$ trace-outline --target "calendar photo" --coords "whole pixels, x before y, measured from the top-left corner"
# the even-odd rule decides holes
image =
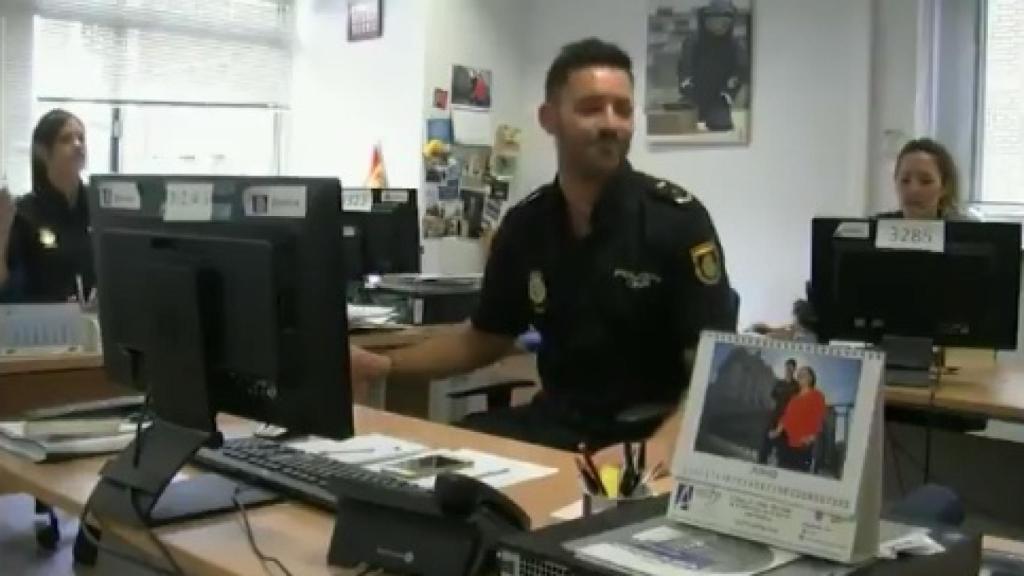
[[[813,355],[795,351],[749,348],[742,345],[722,342],[715,345],[710,376],[696,441],[696,451],[802,473],[837,479],[842,478],[861,369],[861,359]]]
[[[673,468],[676,477],[723,487],[761,492],[767,497],[784,499],[795,505],[821,506],[840,513],[853,510],[873,420],[877,415],[878,386],[882,367],[881,355],[873,352],[707,332],[701,339],[685,410]]]

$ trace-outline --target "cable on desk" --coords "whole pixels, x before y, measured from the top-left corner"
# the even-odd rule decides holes
[[[87,525],[87,520],[90,509],[89,503],[87,502],[79,518],[79,528],[80,532],[90,544],[99,550],[111,556],[132,564],[166,576],[185,576],[183,571],[156,536],[149,528],[145,530],[150,539],[161,551],[166,561],[171,565],[172,569],[155,566],[140,557],[122,552],[104,544],[92,534]],[[98,517],[97,522],[101,530],[110,533]]]
[[[270,572],[266,569],[268,563],[276,566],[281,572],[287,576],[294,576],[278,558],[265,554],[259,547],[256,541],[249,519],[247,510],[238,497],[244,487],[237,485],[232,496],[232,501],[238,511],[241,518],[248,543],[254,554],[260,561],[265,571]]]

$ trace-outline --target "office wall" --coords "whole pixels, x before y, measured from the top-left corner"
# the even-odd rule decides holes
[[[381,142],[390,185],[400,187],[419,187],[422,110],[420,96],[424,82],[425,18],[427,3],[417,0],[389,0],[384,11],[384,33],[383,38],[351,43],[347,41],[347,2],[328,0],[298,0],[296,7],[297,29],[292,82],[292,108],[287,121],[284,150],[284,171],[289,174],[339,176],[344,185],[361,186],[368,174],[372,146]]]
[[[525,28],[528,2],[504,0],[445,0],[431,2],[426,21],[425,81],[419,89],[422,98],[423,124],[425,119],[439,113],[432,108],[434,88],[450,90],[453,64],[490,69],[493,74],[491,117],[495,128],[501,123],[523,126],[524,85],[522,77],[524,48],[530,43],[530,33]],[[454,238],[425,241],[423,263],[425,272],[465,273],[482,271],[485,254],[479,241]],[[523,181],[521,177],[510,192],[514,196],[519,196]]]
[[[871,185],[869,211],[875,213],[897,209],[898,205],[893,184],[893,172],[898,151],[907,140],[932,133],[932,30],[936,13],[932,0],[875,0],[871,119],[869,154]]]
[[[698,195],[710,209],[722,239],[730,274],[742,297],[741,322],[787,320],[790,302],[801,295],[809,272],[809,220],[817,214],[864,214],[867,208],[870,86],[871,76],[872,2],[842,0],[773,0],[757,3],[754,28],[754,75],[752,140],[750,146],[687,148],[652,148],[646,144],[643,126],[638,127],[631,159],[637,168],[677,182]],[[617,0],[535,0],[531,6],[528,24],[530,35],[524,48],[527,59],[523,81],[527,91],[524,105],[531,109],[540,98],[545,70],[561,44],[593,34],[617,42],[629,51],[637,63],[638,94],[643,94],[646,2],[624,2]],[[526,136],[525,185],[534,187],[550,179],[556,166],[553,146],[538,128],[532,128]]]

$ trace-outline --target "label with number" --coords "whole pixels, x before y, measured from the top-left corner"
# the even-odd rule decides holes
[[[164,220],[182,222],[207,222],[213,220],[213,183],[207,182],[167,182],[166,188],[167,192],[164,211]]]
[[[942,253],[945,249],[945,223],[940,220],[901,220],[879,220],[877,225],[876,238],[876,247],[880,249],[905,250],[935,252]]]
[[[138,187],[135,182],[129,181],[103,181],[99,186],[100,203],[101,207],[110,209],[129,210],[137,211],[141,209],[141,197]]]
[[[342,210],[345,212],[371,212],[373,200],[371,189],[345,189],[342,193]]]

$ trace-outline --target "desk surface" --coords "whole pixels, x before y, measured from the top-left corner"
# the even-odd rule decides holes
[[[915,408],[926,408],[931,402],[936,410],[981,416],[1020,422],[1024,422],[1024,364],[1013,361],[1002,361],[986,366],[966,366],[951,374],[944,374],[935,388],[909,388],[893,386],[886,387],[886,403]]]
[[[361,434],[377,432],[406,438],[436,447],[468,447],[559,469],[555,475],[517,485],[505,490],[531,517],[535,526],[548,524],[552,512],[578,498],[579,489],[571,454],[360,407],[355,407],[356,430]],[[250,510],[250,517],[258,544],[267,554],[278,557],[295,574],[340,574],[344,572],[327,566],[326,557],[334,519],[322,511],[301,504],[285,503]],[[229,514],[200,521],[177,524],[159,529],[158,533],[187,572],[220,575],[262,573],[262,568],[248,546],[237,516]],[[0,451],[0,480],[14,489],[26,492],[75,514],[80,512],[97,479],[97,473],[106,458],[98,457],[51,464],[34,464]],[[248,426],[235,420],[225,425],[225,430]]]

